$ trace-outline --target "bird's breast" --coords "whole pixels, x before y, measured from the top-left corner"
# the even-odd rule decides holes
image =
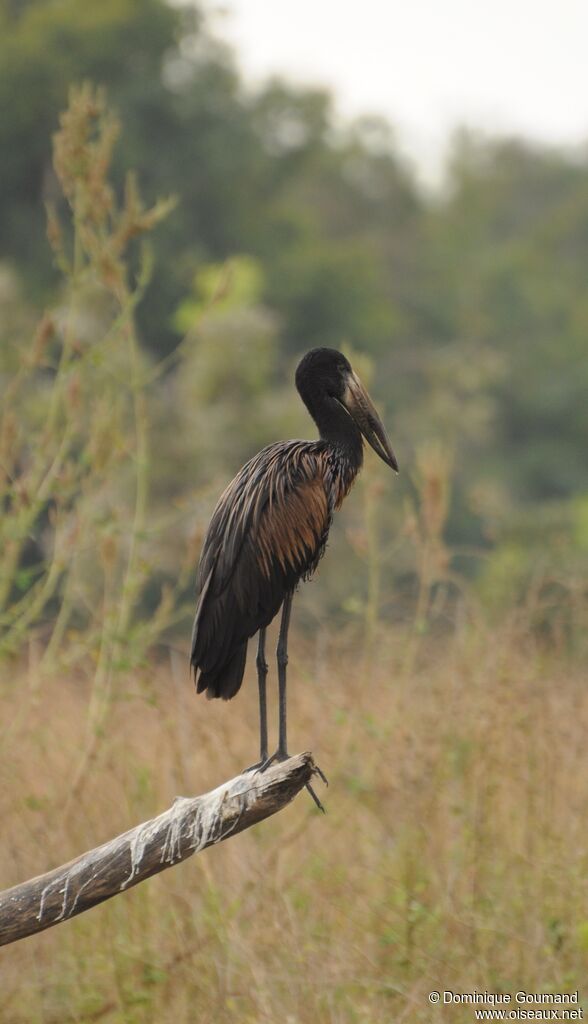
[[[329,498],[329,503],[332,511],[337,511],[353,485],[359,469],[348,462],[335,452],[326,455],[325,474],[325,484]]]

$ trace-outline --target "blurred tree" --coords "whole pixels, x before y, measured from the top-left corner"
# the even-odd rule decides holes
[[[71,82],[87,78],[107,85],[111,102],[124,121],[125,130],[117,156],[118,180],[125,166],[137,166],[149,196],[174,190],[181,199],[181,213],[171,220],[162,237],[160,268],[141,315],[142,331],[149,345],[163,353],[177,341],[169,324],[172,312],[192,279],[197,260],[204,256],[220,258],[241,247],[247,225],[256,224],[254,173],[260,156],[249,123],[249,114],[239,94],[240,83],[227,50],[207,38],[195,8],[176,10],[161,0],[108,0],[98,6],[77,4],[74,0],[33,0],[21,6],[0,0],[0,146],[4,155],[0,172],[0,223],[2,227],[2,254],[26,269],[27,284],[38,294],[51,285],[49,253],[44,240],[43,201],[57,193],[50,163],[50,139]]]
[[[421,278],[416,267],[422,207],[413,179],[396,155],[391,131],[380,119],[361,119],[347,129],[334,131],[330,98],[323,93],[294,90],[274,80],[257,99],[253,120],[268,153],[275,155],[265,212],[267,231],[260,254],[267,266],[269,302],[284,313],[284,338],[294,352],[316,344],[342,344],[347,340],[373,351],[384,351],[391,343],[404,339],[414,326],[414,296]]]
[[[70,84],[84,78],[108,83],[115,93],[142,94],[144,84],[159,77],[164,54],[173,43],[179,29],[178,15],[160,0],[108,0],[98,5],[82,5],[72,0],[30,0],[22,3],[0,0],[0,145],[3,155],[0,171],[0,212],[3,253],[27,265],[28,279],[44,278],[48,261],[43,239],[44,227],[43,197],[55,190],[51,167],[51,133],[57,128],[57,114],[65,105]]]
[[[537,502],[569,496],[579,487],[588,490],[588,465],[580,439],[588,434],[588,294],[585,269],[588,259],[588,168],[585,162],[515,141],[486,141],[463,135],[456,146],[452,168],[452,194],[439,215],[437,243],[445,256],[446,293],[454,298],[453,318],[463,360],[478,360],[485,351],[495,356],[490,375],[480,386],[492,400],[494,427],[491,437],[493,467],[518,501]]]
[[[0,259],[10,267],[2,273],[15,339],[28,316],[14,306],[54,300],[58,285],[45,235],[43,201],[59,199],[50,159],[50,140],[71,81],[90,78],[104,84],[124,126],[113,169],[114,186],[121,191],[125,167],[137,168],[146,198],[175,192],[180,204],[158,231],[157,267],[137,314],[140,341],[158,357],[172,353],[187,328],[194,344],[178,387],[167,379],[159,393],[161,431],[180,421],[165,409],[180,394],[188,406],[190,387],[197,407],[183,410],[185,434],[170,440],[178,458],[167,459],[165,493],[176,493],[182,481],[168,479],[186,457],[187,438],[199,460],[195,474],[230,471],[273,431],[298,422],[289,412],[282,422],[261,396],[265,387],[279,395],[298,354],[315,344],[352,345],[376,361],[374,388],[397,440],[403,471],[398,486],[410,490],[416,450],[433,437],[454,455],[454,483],[446,533],[452,544],[516,544],[534,555],[538,538],[572,530],[571,500],[588,494],[585,439],[588,428],[588,293],[584,269],[588,260],[588,159],[515,141],[460,133],[455,140],[443,192],[424,197],[387,124],[373,117],[340,126],[326,91],[270,81],[257,90],[244,88],[230,50],[211,36],[199,6],[176,7],[163,0],[104,0],[98,7],[69,0],[0,0]],[[237,274],[229,306],[220,304],[199,322],[214,282],[230,259]],[[196,444],[191,435],[213,413],[217,431]],[[246,429],[238,431],[236,413],[250,409]],[[526,523],[528,543],[520,538],[520,522]]]
[[[131,164],[139,169],[147,196],[176,192],[182,207],[161,232],[159,269],[139,317],[143,335],[150,347],[163,354],[178,341],[171,325],[172,313],[190,285],[199,262],[225,258],[235,252],[252,252],[267,269],[267,301],[283,315],[286,342],[295,350],[318,341],[341,343],[349,336],[370,348],[382,348],[411,321],[403,285],[415,296],[414,230],[420,210],[414,183],[393,154],[393,141],[383,123],[365,119],[346,133],[334,132],[330,98],[324,92],[270,83],[257,94],[245,94],[228,49],[210,37],[197,9],[174,9],[162,0],[108,0],[97,8],[79,5],[72,0],[34,0],[20,5],[0,0],[0,145],[5,156],[0,173],[1,254],[25,268],[27,283],[37,295],[51,285],[48,251],[43,239],[42,201],[56,193],[50,165],[50,135],[71,82],[87,77],[104,84],[126,127],[117,158],[118,171]]]

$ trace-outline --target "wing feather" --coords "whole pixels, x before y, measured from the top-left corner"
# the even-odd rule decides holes
[[[216,506],[204,542],[197,575],[197,608],[192,637],[192,667],[213,681],[207,685],[214,696],[224,696],[218,682],[223,669],[247,640],[274,618],[286,594],[294,589],[299,580],[313,572],[324,550],[333,510],[325,480],[322,443],[293,441],[269,446],[247,463],[226,489]]]

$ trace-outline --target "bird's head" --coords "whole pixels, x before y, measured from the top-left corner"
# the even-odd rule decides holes
[[[310,351],[303,358],[296,369],[296,386],[306,405],[320,427],[328,418],[329,409],[337,408],[345,411],[380,458],[397,472],[398,464],[383,424],[366,389],[353,370],[347,358],[337,350],[326,348],[318,348]]]

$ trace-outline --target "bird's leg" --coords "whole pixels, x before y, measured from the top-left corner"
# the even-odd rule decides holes
[[[264,766],[268,760],[268,739],[267,716],[266,682],[268,671],[268,666],[265,655],[266,628],[259,629],[256,664],[258,677],[259,709],[260,749],[260,761],[244,770],[245,772],[257,770]]]
[[[288,657],[287,652],[287,642],[293,594],[289,592],[284,599],[277,650],[278,681],[279,691],[279,724],[278,747],[274,754],[267,759],[261,770],[267,767],[275,761],[283,761],[289,758],[287,743],[287,693],[286,689]],[[306,787],[317,807],[324,813],[324,807],[310,784],[306,783]],[[323,774],[319,769],[319,774],[326,781]]]
[[[287,744],[287,711],[286,688],[286,671],[288,662],[287,647],[287,642],[292,600],[292,593],[288,593],[284,599],[277,650],[278,681],[279,689],[279,732],[277,758],[281,760],[288,757]]]
[[[267,769],[274,761],[284,761],[290,756],[287,749],[286,669],[288,664],[287,647],[287,640],[292,600],[292,593],[288,593],[284,599],[277,650],[278,679],[279,689],[279,729],[278,748],[271,756],[266,758],[261,770]]]
[[[263,627],[259,632],[257,657],[256,662],[258,677],[259,705],[260,735],[260,765],[267,761],[268,753],[267,705],[266,696],[266,682],[268,670],[268,665],[265,656],[265,645],[266,631]]]

